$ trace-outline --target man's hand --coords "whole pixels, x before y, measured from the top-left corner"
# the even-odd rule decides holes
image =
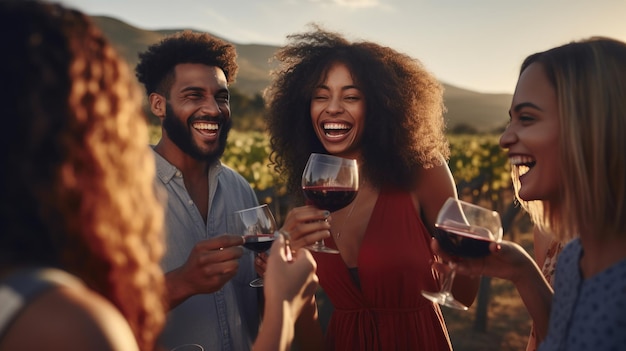
[[[219,290],[231,279],[236,275],[239,265],[239,259],[243,254],[243,237],[235,235],[224,235],[198,242],[191,251],[184,265],[166,274],[166,284],[168,289],[169,303],[170,308],[175,307],[189,297],[198,294],[212,293]]]

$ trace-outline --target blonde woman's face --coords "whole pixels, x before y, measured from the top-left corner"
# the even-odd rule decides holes
[[[365,97],[353,80],[351,73],[345,64],[335,63],[329,68],[325,81],[318,85],[313,93],[310,109],[312,124],[318,138],[330,154],[351,158],[358,158],[360,143],[364,128],[366,108]]]
[[[515,174],[519,175],[520,188],[519,193],[520,198],[526,201],[542,200],[554,203],[560,201],[559,189],[562,177],[567,175],[562,174],[560,167],[559,142],[559,113],[555,88],[550,84],[541,64],[533,63],[522,72],[518,81],[510,109],[510,122],[500,139],[500,144],[503,148],[508,149],[508,155]]]

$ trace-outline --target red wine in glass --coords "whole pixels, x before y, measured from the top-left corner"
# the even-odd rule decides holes
[[[436,230],[434,235],[440,246],[443,250],[454,256],[463,257],[484,257],[490,254],[489,246],[493,241],[494,235],[484,228],[465,228],[453,225],[435,224]]]
[[[275,234],[259,234],[257,235],[244,235],[244,242],[243,246],[246,248],[258,253],[262,253],[268,251],[271,247],[272,244],[275,239]]]
[[[228,229],[229,233],[234,234],[242,235],[244,239],[244,247],[258,253],[264,252],[269,250],[275,238],[278,229],[273,215],[267,204],[262,205],[237,211],[236,211],[229,216],[227,220]],[[263,287],[263,278],[256,278],[248,284],[252,287]]]
[[[435,225],[435,232],[434,236],[443,250],[453,256],[460,257],[483,257],[490,254],[489,248],[490,242],[501,242],[503,231],[499,214],[495,211],[451,197],[447,200],[439,211]],[[469,308],[455,299],[452,294],[451,290],[455,275],[455,262],[449,262],[450,269],[444,277],[441,290],[437,292],[421,291],[424,297],[432,301],[448,307],[464,310]]]
[[[355,198],[358,190],[359,184],[358,166],[356,160],[326,154],[312,153],[309,158],[303,172],[301,187],[308,204],[309,203],[319,208],[334,212],[349,205]],[[339,254],[338,250],[332,249],[325,246],[323,239],[308,247],[311,251]]]
[[[345,207],[351,203],[355,198],[358,192],[354,188],[344,187],[307,186],[303,187],[303,191],[308,203],[320,208],[333,212]]]

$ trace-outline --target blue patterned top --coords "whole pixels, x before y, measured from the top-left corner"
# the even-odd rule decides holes
[[[553,300],[547,337],[539,347],[539,351],[565,350],[570,351],[613,351],[626,350],[626,259],[587,279],[583,279],[579,266],[579,262],[584,252],[579,238],[568,243],[559,256],[557,264],[554,285],[555,294]]]

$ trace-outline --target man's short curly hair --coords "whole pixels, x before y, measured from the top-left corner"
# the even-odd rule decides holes
[[[198,63],[221,68],[224,72],[228,83],[231,84],[235,82],[238,66],[236,62],[237,53],[233,45],[221,39],[212,36],[206,33],[194,32],[186,30],[167,37],[155,44],[150,46],[145,52],[139,54],[139,62],[135,69],[137,79],[145,86],[147,94],[156,93],[167,96],[173,80],[174,69],[176,65],[186,63]]]

